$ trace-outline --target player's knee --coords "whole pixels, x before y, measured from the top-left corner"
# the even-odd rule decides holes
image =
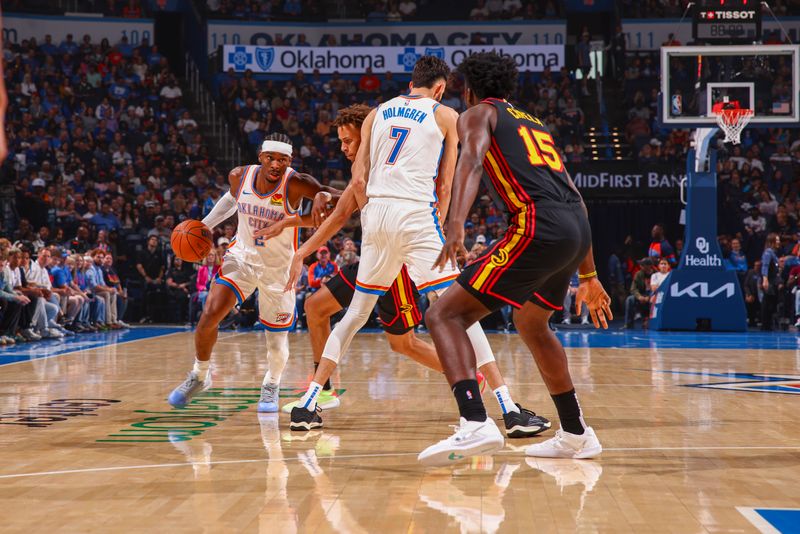
[[[464,323],[464,321],[460,321],[457,310],[450,309],[446,306],[443,306],[441,302],[436,302],[427,310],[425,317],[426,323],[429,328],[435,328],[436,325],[445,322],[454,322]],[[464,324],[465,328],[470,325]]]
[[[412,337],[407,334],[405,335],[387,335],[391,350],[395,352],[400,354],[407,355],[411,352],[412,344]]]

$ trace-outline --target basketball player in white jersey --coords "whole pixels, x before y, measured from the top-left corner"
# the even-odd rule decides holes
[[[393,284],[393,289],[385,293],[378,301],[379,316],[384,323],[384,330],[392,349],[439,373],[443,372],[439,358],[433,345],[416,337],[413,328],[418,323],[414,314],[406,324],[387,313],[415,300],[416,288],[402,271]],[[330,335],[330,317],[352,302],[357,274],[346,267],[330,281],[305,302],[315,370],[319,365],[326,342]],[[548,420],[514,402],[496,361],[492,357],[485,360],[479,370],[489,384],[502,412],[507,435],[512,438],[530,437],[550,428],[551,424]],[[289,272],[288,288],[294,287],[301,273],[303,260],[333,237],[345,224],[358,208],[352,183],[343,192],[335,209],[295,253]],[[354,105],[340,110],[334,123],[337,127],[344,155],[353,162],[361,144],[361,129],[371,109],[363,105]],[[255,236],[269,239],[302,222],[297,219],[284,219],[256,232]],[[330,384],[328,380],[318,398],[318,404],[322,410],[339,407],[339,399],[326,389]],[[281,410],[288,413],[299,404],[299,400],[282,406]],[[441,220],[446,218],[447,206],[441,205]],[[390,322],[384,321],[384,317],[391,317]],[[442,196],[447,196],[448,191],[442,191]]]
[[[211,353],[217,338],[219,323],[236,304],[240,304],[258,289],[259,321],[266,327],[268,369],[264,377],[258,407],[258,412],[277,412],[280,377],[288,358],[288,332],[295,324],[295,291],[283,292],[288,276],[288,268],[298,244],[298,228],[288,229],[267,242],[253,234],[259,229],[286,218],[302,218],[301,226],[313,226],[323,219],[327,202],[340,196],[340,191],[320,185],[311,175],[298,173],[291,168],[292,146],[289,138],[282,134],[272,134],[263,142],[259,155],[259,164],[235,168],[229,174],[230,191],[221,198],[202,222],[212,229],[238,211],[237,234],[224,256],[222,266],[212,286],[195,333],[196,358],[186,380],[169,394],[169,403],[175,407],[185,406],[193,396],[209,388],[211,384],[209,365]],[[315,199],[312,214],[301,217],[298,211],[302,198]]]
[[[424,56],[414,66],[409,95],[397,97],[382,104],[367,117],[362,127],[362,141],[352,169],[352,184],[360,207],[363,233],[362,252],[354,296],[347,312],[328,338],[319,367],[300,404],[292,410],[290,428],[294,430],[308,430],[323,426],[315,400],[357,331],[365,324],[380,295],[390,288],[405,262],[412,279],[420,292],[442,292],[458,277],[458,271],[451,267],[442,271],[433,271],[432,267],[444,241],[439,224],[438,205],[448,206],[452,179],[457,157],[458,138],[456,130],[457,112],[439,103],[445,89],[449,68],[445,62],[432,56]],[[476,323],[467,330],[477,354],[477,366],[482,366],[493,354],[480,325]],[[493,421],[487,419],[486,427],[496,441],[503,441],[502,435]]]

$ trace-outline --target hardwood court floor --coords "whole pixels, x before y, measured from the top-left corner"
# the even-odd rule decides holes
[[[191,332],[157,337],[0,366],[0,451],[0,498],[3,532],[338,532],[419,532],[424,533],[471,532],[757,532],[751,508],[800,508],[800,396],[783,393],[800,392],[800,351],[747,348],[663,348],[643,334],[619,345],[639,348],[589,348],[593,336],[581,334],[568,350],[572,371],[588,421],[596,430],[606,450],[599,461],[540,460],[524,457],[523,447],[534,440],[508,440],[504,452],[450,468],[424,470],[415,459],[420,449],[449,434],[457,409],[443,378],[391,352],[380,334],[359,334],[335,381],[344,391],[341,408],[324,414],[325,430],[306,434],[289,432],[287,415],[257,416],[254,405],[265,366],[263,333],[223,333],[215,352],[214,390],[184,411],[171,410],[164,398],[184,377],[193,354]],[[489,336],[516,401],[555,420],[554,410],[532,361],[516,335]],[[290,334],[292,357],[284,377],[284,401],[303,391],[311,364],[307,334]],[[484,396],[491,415],[499,418],[498,406],[490,394]],[[686,387],[733,382],[721,387]]]

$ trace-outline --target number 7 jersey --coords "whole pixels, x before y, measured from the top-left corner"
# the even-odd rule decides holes
[[[433,99],[415,95],[396,97],[382,104],[377,108],[371,131],[370,148],[370,173],[366,191],[369,198],[393,198],[431,203],[437,201],[436,189],[439,165],[444,145],[444,137],[434,115],[436,109],[440,104]]]
[[[569,186],[569,177],[562,159],[546,126],[542,121],[504,100],[489,98],[481,102],[495,107],[497,114],[496,126],[491,136],[491,146],[484,159],[483,166],[492,185],[511,214],[529,210],[539,201],[554,201],[563,203],[580,202],[580,196]]]

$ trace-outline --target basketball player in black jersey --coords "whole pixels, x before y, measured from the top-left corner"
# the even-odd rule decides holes
[[[607,319],[612,319],[609,297],[597,279],[591,244],[591,232],[584,203],[568,174],[546,126],[541,121],[504,100],[513,93],[519,73],[512,59],[492,52],[469,56],[457,67],[467,83],[465,96],[469,109],[457,120],[461,151],[455,174],[445,245],[433,268],[440,268],[464,253],[464,225],[485,170],[491,187],[507,207],[509,228],[503,238],[463,270],[453,287],[430,308],[427,318],[433,340],[459,407],[461,422],[454,435],[424,450],[418,460],[429,465],[448,464],[468,456],[490,453],[502,448],[504,439],[494,425],[486,424],[487,415],[475,379],[475,357],[465,331],[468,326],[508,303],[515,308],[514,321],[521,337],[531,351],[556,406],[562,426],[555,437],[527,448],[525,454],[542,457],[593,458],[603,450],[592,428],[585,425],[570,376],[564,350],[547,321],[564,300],[572,273],[579,272],[580,285],[576,298],[576,306],[588,305],[595,326],[607,328]]]

